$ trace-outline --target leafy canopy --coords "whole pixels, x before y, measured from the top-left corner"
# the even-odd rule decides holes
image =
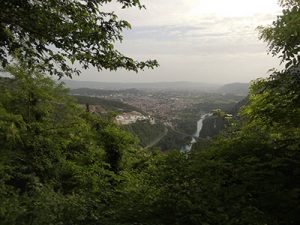
[[[139,62],[122,54],[115,48],[114,43],[122,41],[122,31],[125,29],[130,29],[131,25],[126,21],[118,19],[117,15],[113,12],[105,12],[103,9],[105,4],[112,2],[112,0],[53,0],[49,1],[37,0],[0,0],[0,63],[4,67],[10,63],[11,57],[16,57],[22,60],[26,59],[28,68],[38,67],[52,75],[57,75],[60,77],[67,76],[71,77],[74,73],[78,75],[80,71],[70,65],[78,62],[85,69],[91,66],[95,67],[99,70],[105,69],[112,70],[116,70],[122,68],[136,72],[147,67],[152,69],[158,65],[157,60],[150,60],[143,62]],[[144,8],[139,0],[116,0],[123,8],[134,7]]]
[[[274,55],[278,55],[282,58],[282,62],[286,64],[286,68],[294,67],[295,66],[299,66],[300,62],[300,57],[299,53],[300,49],[300,42],[299,44],[300,36],[300,26],[299,28],[300,20],[300,0],[280,0],[280,3],[283,8],[282,15],[278,16],[271,26],[267,27],[259,27],[260,33],[260,38],[268,43],[270,52]]]
[[[0,218],[1,224],[14,225],[30,224],[34,225],[43,224],[47,225],[60,224],[72,225],[77,224],[117,224],[110,222],[118,211],[118,206],[111,205],[120,194],[120,185],[127,179],[122,173],[134,164],[139,162],[139,155],[143,154],[137,150],[135,139],[111,122],[92,114],[88,113],[67,95],[67,90],[36,70],[29,70],[21,65],[6,67],[12,78],[0,78],[0,210]]]

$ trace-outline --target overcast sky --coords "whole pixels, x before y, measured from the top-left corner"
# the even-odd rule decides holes
[[[149,82],[172,81],[186,81],[214,83],[247,82],[256,78],[265,76],[270,68],[278,67],[279,61],[267,53],[266,44],[258,39],[257,26],[270,24],[281,11],[276,0],[141,0],[147,6],[146,10],[131,9],[121,10],[118,4],[109,5],[109,9],[115,11],[121,18],[129,21],[133,25],[132,30],[124,32],[124,42],[117,47],[121,52],[136,59],[142,60],[149,59],[157,59],[161,65],[158,69],[145,71],[138,74],[124,71],[112,72],[105,71],[99,72],[92,69],[83,72],[77,80],[88,80],[110,82]]]

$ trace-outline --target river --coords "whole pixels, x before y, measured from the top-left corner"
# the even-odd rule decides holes
[[[193,144],[197,142],[197,137],[198,139],[203,126],[203,121],[208,117],[212,115],[211,113],[207,113],[202,115],[201,115],[200,119],[197,122],[197,129],[193,136],[191,141],[190,144],[188,144],[184,146],[182,146],[181,151],[183,152],[187,152],[191,151],[192,147]]]

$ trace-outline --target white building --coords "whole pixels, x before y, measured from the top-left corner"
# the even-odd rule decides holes
[[[129,113],[124,113],[120,115],[116,116],[115,121],[116,119],[116,123],[122,125],[126,125],[130,124],[135,123],[138,121],[148,120],[149,118],[145,116],[138,112],[134,111]]]

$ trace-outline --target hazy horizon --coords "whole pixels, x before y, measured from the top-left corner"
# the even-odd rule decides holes
[[[76,89],[105,90],[128,90],[132,89],[141,90],[164,91],[193,91],[211,93],[218,93],[222,92],[223,93],[228,92],[241,91],[246,93],[249,89],[249,83],[240,83],[216,84],[196,82],[152,82],[154,83],[148,82],[141,83],[123,82],[102,82],[86,81],[62,80],[67,87],[73,90]]]
[[[65,78],[60,80],[60,81],[65,82],[87,82],[93,83],[94,82],[98,83],[117,84],[154,84],[159,83],[163,84],[164,83],[187,83],[194,84],[213,85],[219,86],[236,83],[241,84],[247,84],[251,82],[230,82],[222,83],[214,82],[216,83],[210,82],[192,81],[179,80],[177,81],[134,81],[130,82],[126,81],[117,81],[119,80],[113,81],[110,82],[110,81],[84,80],[73,79],[67,78]]]

